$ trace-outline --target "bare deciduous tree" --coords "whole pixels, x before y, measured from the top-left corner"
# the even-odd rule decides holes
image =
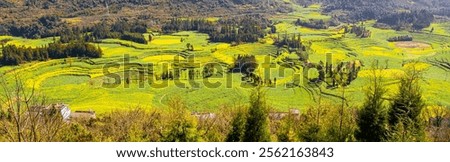
[[[28,89],[17,73],[13,77],[9,78],[5,76],[1,76],[0,81],[1,87],[0,108],[3,112],[2,118],[0,118],[0,129],[3,134],[4,141],[19,142],[31,142],[54,141],[57,134],[63,126],[65,122],[61,116],[60,109],[54,106],[50,106],[46,105],[46,98],[39,95],[34,87]]]

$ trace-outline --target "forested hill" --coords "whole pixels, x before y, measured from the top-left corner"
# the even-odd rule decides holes
[[[379,19],[386,15],[396,12],[418,10],[426,10],[435,15],[445,16],[450,17],[450,0],[2,0],[0,3],[0,11],[8,13],[0,21],[8,21],[10,17],[14,20],[41,17],[43,13],[57,15],[64,17],[91,16],[93,17],[111,13],[114,16],[136,16],[157,18],[190,16],[189,17],[201,16],[206,17],[254,13],[263,13],[286,12],[292,11],[292,5],[288,2],[293,2],[302,5],[309,5],[315,3],[321,3],[323,7],[323,12],[340,17],[341,21],[354,22],[370,19]]]
[[[135,9],[144,7],[148,10],[158,10],[163,11],[167,14],[189,14],[193,13],[198,14],[208,14],[223,13],[224,11],[233,11],[234,13],[249,9],[253,10],[258,9],[263,9],[268,11],[284,4],[282,0],[4,0],[0,2],[0,7],[7,8],[13,7],[18,8],[24,7],[38,9],[46,9],[50,10],[54,9],[60,12],[68,14],[72,12],[78,12],[83,11],[84,14],[93,14],[95,10],[108,8],[112,12],[117,12],[124,8],[131,8]],[[233,12],[226,12],[231,13]]]
[[[200,6],[198,7],[204,7],[208,6],[217,7],[232,7],[233,4],[255,4],[261,2],[261,0],[24,0],[20,1],[16,0],[6,0],[8,4],[8,2],[17,6],[24,6],[42,7],[61,6],[70,7],[73,9],[82,9],[98,7],[103,7],[107,4],[108,5],[117,5],[121,6],[140,5],[184,5],[195,4]]]
[[[450,0],[292,0],[295,2],[302,5],[309,5],[315,3],[322,3],[324,12],[332,15],[336,15],[340,16],[341,21],[354,22],[370,19],[380,19],[387,15],[399,12],[419,10],[425,10],[435,15],[442,16],[450,17]]]
[[[286,12],[292,11],[290,5],[281,0],[0,0],[0,13],[9,13],[7,14],[2,14],[0,18],[0,24],[10,24],[15,23],[20,25],[33,22],[43,16],[49,15],[64,18],[83,17],[89,19],[89,22],[97,21],[106,15],[109,17],[116,17],[138,18],[142,20],[153,19],[160,19],[176,17],[208,17],[229,16],[247,14]]]
[[[144,21],[147,27],[153,27],[158,28],[162,21],[178,17],[200,18],[213,17],[230,17],[240,15],[259,14],[268,15],[272,15],[276,13],[287,13],[295,10],[294,3],[306,6],[314,3],[318,3],[322,4],[322,9],[324,13],[334,17],[343,22],[355,23],[364,20],[372,19],[379,20],[379,27],[384,27],[396,29],[420,29],[424,27],[429,26],[430,22],[435,20],[434,15],[447,20],[450,15],[450,0],[0,0],[0,13],[5,13],[0,15],[0,34],[23,33],[22,31],[33,34],[25,37],[36,38],[47,36],[51,36],[58,31],[68,27],[65,25],[73,25],[85,27],[89,27],[100,22],[104,22],[105,18],[112,21],[115,19],[125,19]],[[40,33],[37,31],[49,31],[45,33]],[[47,28],[47,30],[41,30],[38,28]]]

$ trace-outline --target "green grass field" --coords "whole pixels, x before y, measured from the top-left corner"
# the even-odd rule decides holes
[[[276,53],[277,48],[270,43],[274,42],[243,44],[234,47],[224,43],[208,43],[208,35],[194,32],[180,32],[170,35],[156,36],[154,40],[148,44],[140,44],[127,41],[112,39],[107,39],[98,44],[104,52],[103,58],[93,59],[94,65],[89,64],[85,61],[72,58],[65,60],[52,60],[45,62],[35,62],[13,67],[0,67],[0,71],[9,80],[16,74],[25,80],[28,88],[36,87],[40,93],[47,95],[52,102],[61,102],[69,104],[73,110],[94,110],[100,113],[140,106],[146,108],[155,108],[164,107],[169,97],[178,96],[185,99],[191,110],[213,112],[226,105],[246,104],[251,90],[248,85],[241,85],[240,74],[233,74],[219,78],[210,79],[210,82],[218,81],[223,85],[217,88],[208,88],[202,85],[198,89],[191,86],[180,88],[171,82],[166,88],[154,88],[147,84],[141,88],[136,81],[132,80],[129,88],[124,88],[124,82],[116,88],[103,88],[102,83],[110,78],[103,75],[103,65],[110,62],[122,62],[124,54],[130,55],[130,63],[155,63],[172,62],[174,57],[184,50],[187,43],[193,44],[195,50],[187,53],[195,56],[195,61],[199,63],[216,62],[223,64],[232,64],[235,57],[239,54],[249,54],[256,55],[258,61],[262,63],[268,54]],[[312,42],[310,62],[326,61],[326,53],[333,53],[333,61],[362,60],[366,66],[362,69],[360,77],[346,88],[346,96],[355,106],[363,102],[363,91],[367,81],[368,73],[367,69],[374,60],[379,60],[379,65],[388,67],[382,73],[392,95],[396,88],[395,81],[402,75],[404,63],[410,61],[419,61],[424,62],[418,65],[425,70],[425,80],[422,85],[425,100],[430,105],[442,104],[450,106],[450,79],[447,71],[431,66],[425,62],[427,58],[450,58],[450,23],[433,24],[421,32],[411,33],[404,31],[385,30],[373,28],[374,21],[364,22],[368,29],[372,31],[372,37],[363,39],[357,38],[351,34],[345,34],[338,28],[332,28],[324,30],[318,30],[294,26],[293,22],[298,18],[309,19],[327,19],[331,17],[320,14],[320,5],[313,5],[305,8],[300,6],[295,6],[296,12],[285,15],[274,15],[273,20],[277,21],[277,30],[279,34],[290,33],[301,33],[303,41]],[[267,95],[268,103],[275,109],[279,111],[286,111],[291,108],[303,109],[310,105],[315,104],[314,97],[301,88],[287,88],[284,84],[292,82],[293,70],[287,70],[284,77],[279,76],[279,70],[271,69],[272,77],[278,77],[277,88],[267,88]],[[42,46],[52,42],[53,38],[31,40],[17,37],[0,36],[0,40],[5,39],[12,39],[8,43],[22,46],[33,47]],[[415,40],[409,44],[399,44],[386,42],[387,38],[401,35],[412,35]],[[324,92],[337,95],[341,93],[340,89],[328,90]],[[119,73],[123,73],[124,69],[123,63],[121,68],[110,70]],[[336,98],[324,96],[324,99],[337,100]],[[434,33],[429,32],[434,26]],[[180,38],[186,38],[183,43]],[[266,38],[272,37],[278,34],[274,34]],[[202,78],[195,81],[202,82]],[[228,88],[227,84],[233,85]]]

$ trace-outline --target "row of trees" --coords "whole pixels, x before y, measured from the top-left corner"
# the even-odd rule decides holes
[[[141,23],[135,22],[130,22],[126,20],[117,20],[115,23],[111,24],[104,22],[97,24],[90,28],[85,27],[81,28],[79,27],[67,28],[59,33],[61,43],[68,43],[72,41],[76,41],[95,42],[99,41],[101,39],[111,38],[125,40],[143,44],[147,44],[148,42],[142,34],[147,32],[146,25]]]
[[[120,37],[121,40],[126,40],[138,43],[144,44],[148,44],[148,42],[141,33],[136,33],[124,32],[126,33],[122,33],[122,35]]]
[[[71,41],[78,41],[82,40],[88,42],[92,42],[100,39],[113,38],[131,41],[143,44],[147,44],[148,42],[142,34],[147,32],[147,25],[143,22],[135,20],[123,19],[116,20],[112,23],[104,21],[90,27],[77,27],[79,26],[70,27],[57,16],[43,16],[35,22],[28,24],[24,25],[14,24],[9,24],[6,26],[6,30],[4,34],[10,34],[14,36],[20,36],[20,37],[36,39],[36,38],[51,37],[60,36],[60,41],[63,43],[68,43]]]
[[[180,19],[174,18],[162,25],[161,30],[165,33],[171,33],[181,31],[196,31],[204,33],[210,33],[214,31],[215,30],[214,25],[214,23],[205,19]]]
[[[388,38],[387,41],[391,42],[406,41],[413,41],[413,37],[408,35],[404,35],[406,36],[400,36]]]
[[[392,98],[387,96],[387,89],[384,84],[382,73],[377,67],[374,67],[366,92],[366,98],[362,107],[358,109],[345,106],[344,101],[340,106],[322,105],[319,98],[319,105],[309,108],[305,113],[300,116],[296,116],[290,114],[278,123],[268,123],[267,109],[263,106],[265,102],[256,92],[251,96],[257,98],[251,100],[251,106],[246,115],[245,111],[238,111],[232,121],[232,128],[226,139],[228,141],[265,141],[270,140],[269,136],[275,134],[277,141],[308,141],[312,142],[323,141],[356,141],[369,142],[392,141],[425,141],[427,138],[436,141],[448,141],[450,136],[444,134],[450,132],[450,127],[444,123],[449,120],[448,109],[444,107],[430,111],[425,111],[425,104],[422,98],[420,83],[422,72],[415,69],[407,69],[404,76],[400,80],[399,89]],[[270,124],[276,125],[276,133],[268,133],[274,130],[272,125],[268,126]],[[254,113],[258,116],[255,123]],[[253,130],[255,124],[256,126],[257,131]],[[426,132],[428,129],[428,138]]]
[[[17,65],[28,62],[33,61],[44,61],[50,59],[56,59],[72,57],[79,57],[100,58],[102,55],[102,51],[100,48],[88,43],[82,42],[72,42],[67,44],[57,43],[51,43],[47,46],[35,48],[21,46],[11,45],[7,45],[2,47],[2,55],[0,59],[0,65]]]

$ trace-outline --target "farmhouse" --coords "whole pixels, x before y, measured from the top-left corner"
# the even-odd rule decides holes
[[[73,119],[95,119],[96,115],[95,111],[90,110],[88,111],[78,111],[72,112],[68,105],[63,103],[58,103],[56,104],[52,104],[48,106],[35,106],[31,108],[30,107],[29,113],[32,113],[42,115],[55,115],[59,113],[64,121],[69,121]]]
[[[291,115],[296,118],[300,117],[300,110],[296,109],[290,109],[289,112],[270,112],[269,114],[269,118],[272,120],[281,120],[290,115]],[[204,112],[205,113],[198,112],[194,112],[190,114],[200,120],[203,120],[214,119],[218,116],[214,113],[210,113]]]
[[[200,120],[214,119],[216,118],[216,114],[214,113],[207,113],[193,112],[191,115],[196,117]]]
[[[281,120],[290,115],[291,115],[296,118],[298,118],[300,115],[300,110],[296,109],[290,109],[289,112],[270,112],[269,114],[269,118],[272,120]]]
[[[45,116],[46,115],[55,115],[58,113],[59,113],[64,121],[66,121],[70,120],[71,112],[70,108],[67,105],[60,103],[56,104],[52,104],[48,106],[34,106],[30,108],[28,112],[32,114]]]

